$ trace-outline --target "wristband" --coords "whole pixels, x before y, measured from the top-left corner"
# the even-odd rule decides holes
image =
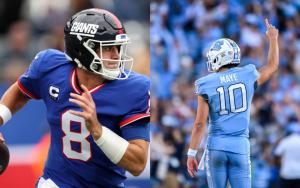
[[[3,125],[9,121],[11,119],[12,115],[12,114],[9,108],[6,106],[2,104],[0,104],[0,117],[1,117],[3,121]]]
[[[197,151],[198,150],[190,149],[189,147],[187,154],[188,157],[196,157]]]
[[[95,142],[108,158],[115,164],[117,164],[122,158],[126,151],[129,144],[129,142],[112,131],[108,128],[104,126],[102,126],[102,133],[101,137],[97,140]]]

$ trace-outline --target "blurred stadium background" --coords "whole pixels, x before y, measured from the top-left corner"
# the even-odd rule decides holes
[[[71,15],[83,9],[95,7],[109,10],[119,17],[124,24],[132,43],[129,47],[130,53],[134,58],[135,64],[133,69],[148,76],[150,72],[149,35],[149,0],[142,1],[126,0],[119,1],[115,0],[7,0],[0,0],[0,91],[1,95],[26,69],[38,51],[48,48],[54,48],[64,51],[64,36],[63,29],[64,25]],[[42,101],[30,101],[23,109],[19,111],[9,123],[0,129],[3,134],[10,149],[11,157],[9,166],[5,173],[0,177],[0,188],[32,188],[42,172],[43,165],[46,158],[49,145],[49,129],[46,118],[46,109]],[[125,184],[129,187],[150,187],[149,179],[150,173],[150,161],[147,167],[141,176],[137,178],[129,177]]]
[[[278,73],[262,87],[258,89],[253,101],[250,128],[251,155],[252,165],[252,188],[272,188],[279,187],[280,169],[275,153],[278,142],[292,134],[298,137],[298,141],[292,142],[291,146],[299,145],[300,101],[300,1],[296,0],[167,0],[152,0],[150,4],[150,46],[152,87],[151,94],[152,116],[151,165],[151,181],[152,187],[158,188],[162,187],[171,188],[185,187],[183,188],[198,187],[203,188],[207,187],[205,173],[200,170],[198,178],[194,179],[189,178],[186,169],[186,153],[196,111],[197,103],[193,88],[195,80],[207,74],[205,51],[211,42],[219,38],[227,37],[236,41],[242,50],[241,65],[252,64],[259,68],[266,63],[267,57],[268,43],[265,33],[264,18],[268,18],[270,22],[280,30],[280,65]],[[298,160],[291,165],[288,161],[283,161],[282,165],[299,167],[300,161],[299,150],[294,150],[292,155],[298,155]],[[201,143],[200,150],[202,149],[205,143]]]

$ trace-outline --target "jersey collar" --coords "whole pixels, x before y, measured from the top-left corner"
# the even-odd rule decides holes
[[[76,68],[73,68],[71,72],[70,79],[70,83],[72,88],[76,93],[81,94],[82,94],[82,89],[78,86],[76,73]],[[102,84],[97,86],[91,89],[89,89],[90,93],[92,94],[96,92],[100,89],[106,84],[104,83]]]

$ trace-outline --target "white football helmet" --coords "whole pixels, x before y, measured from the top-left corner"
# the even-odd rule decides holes
[[[219,70],[219,68],[225,65],[232,64],[239,64],[240,62],[240,49],[236,43],[232,40],[227,38],[223,38],[217,40],[212,44],[207,53],[207,59],[208,57],[207,66],[209,72],[215,72]]]

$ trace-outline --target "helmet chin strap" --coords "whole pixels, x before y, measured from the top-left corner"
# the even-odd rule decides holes
[[[100,62],[96,63],[95,58],[91,64],[90,69],[91,69],[93,73],[100,75],[104,78],[108,80],[114,80],[118,78],[121,73],[120,68],[111,70],[104,67],[103,63],[99,63],[102,61],[100,59],[96,59]]]
[[[102,76],[106,79],[111,80],[115,80],[120,74],[120,70],[109,70],[105,68],[103,70],[104,75],[103,73]]]

